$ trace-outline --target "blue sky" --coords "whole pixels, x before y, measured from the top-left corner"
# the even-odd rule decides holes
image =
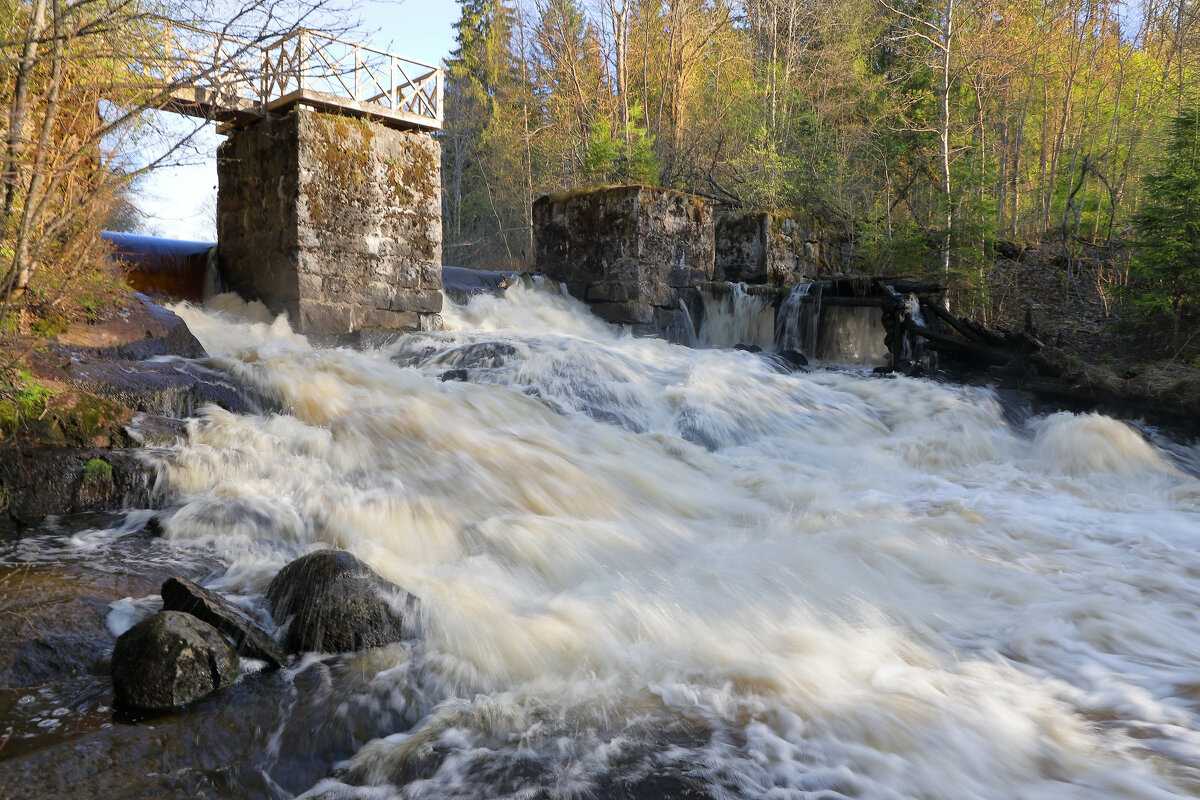
[[[139,187],[138,205],[146,215],[143,232],[166,237],[210,241],[216,236],[213,214],[215,208],[216,180],[215,150],[222,138],[216,135],[214,126],[208,125],[196,139],[186,166],[159,169],[144,180]],[[459,5],[451,0],[373,0],[355,5],[355,10],[362,18],[362,34],[356,37],[367,44],[427,63],[440,64],[454,47],[453,24],[459,17]]]

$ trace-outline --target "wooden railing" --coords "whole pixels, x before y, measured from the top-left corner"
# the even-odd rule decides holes
[[[231,119],[264,113],[299,103],[371,116],[422,128],[441,129],[443,117],[444,72],[438,67],[314,31],[297,30],[265,46],[185,26],[171,26],[172,76],[182,87],[173,94],[178,111]]]

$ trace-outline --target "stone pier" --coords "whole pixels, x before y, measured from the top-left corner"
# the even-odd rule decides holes
[[[845,273],[847,264],[842,241],[819,216],[804,212],[782,214],[756,212],[740,215],[720,217],[716,222],[714,280],[758,284],[791,285],[817,277]]]
[[[272,114],[245,127],[231,130],[218,152],[218,248],[223,277],[231,288],[248,298],[260,299],[275,313],[286,312],[295,330],[310,334],[338,334],[367,329],[424,330],[440,328],[442,306],[440,144],[423,131],[395,129],[373,120],[333,115],[298,107],[282,115]]]
[[[588,303],[596,315],[610,322],[631,325],[638,334],[663,333],[683,341],[694,338],[694,331],[688,336],[681,302],[690,305],[698,300],[697,288],[713,276],[714,258],[713,206],[710,200],[676,191],[642,186],[625,186],[544,196],[534,203],[533,211],[538,271],[565,284],[571,295]]]

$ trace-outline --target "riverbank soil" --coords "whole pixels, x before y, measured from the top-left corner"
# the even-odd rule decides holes
[[[1125,416],[1144,416],[1187,429],[1195,428],[1200,417],[1200,330],[1186,332],[1180,347],[1172,346],[1170,331],[1138,328],[1123,297],[1130,251],[1118,242],[1110,245],[1073,242],[1068,250],[1060,241],[1045,241],[1031,244],[997,243],[995,259],[987,275],[992,297],[981,321],[990,327],[1022,330],[1031,323],[1031,333],[1046,346],[1036,367],[1046,374],[1057,374],[1078,391],[1074,395],[1045,396],[1080,410],[1094,409]]]

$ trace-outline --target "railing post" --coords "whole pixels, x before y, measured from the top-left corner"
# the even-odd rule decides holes
[[[361,73],[361,48],[357,44],[354,48],[354,95],[353,99],[356,101],[362,101],[361,91],[360,79]]]
[[[398,89],[397,84],[397,65],[395,56],[389,56],[389,82],[388,95],[391,109],[396,110],[398,107],[397,93]]]
[[[306,88],[306,76],[309,66],[309,61],[311,54],[310,36],[307,30],[302,30],[298,36],[297,51],[297,83],[298,89],[302,91]]]
[[[258,99],[261,111],[265,113],[269,102],[270,80],[270,49],[265,47],[260,49],[260,74]]]
[[[440,127],[443,120],[443,106],[444,84],[444,71],[439,68],[436,72],[436,107],[434,110],[434,116]]]

